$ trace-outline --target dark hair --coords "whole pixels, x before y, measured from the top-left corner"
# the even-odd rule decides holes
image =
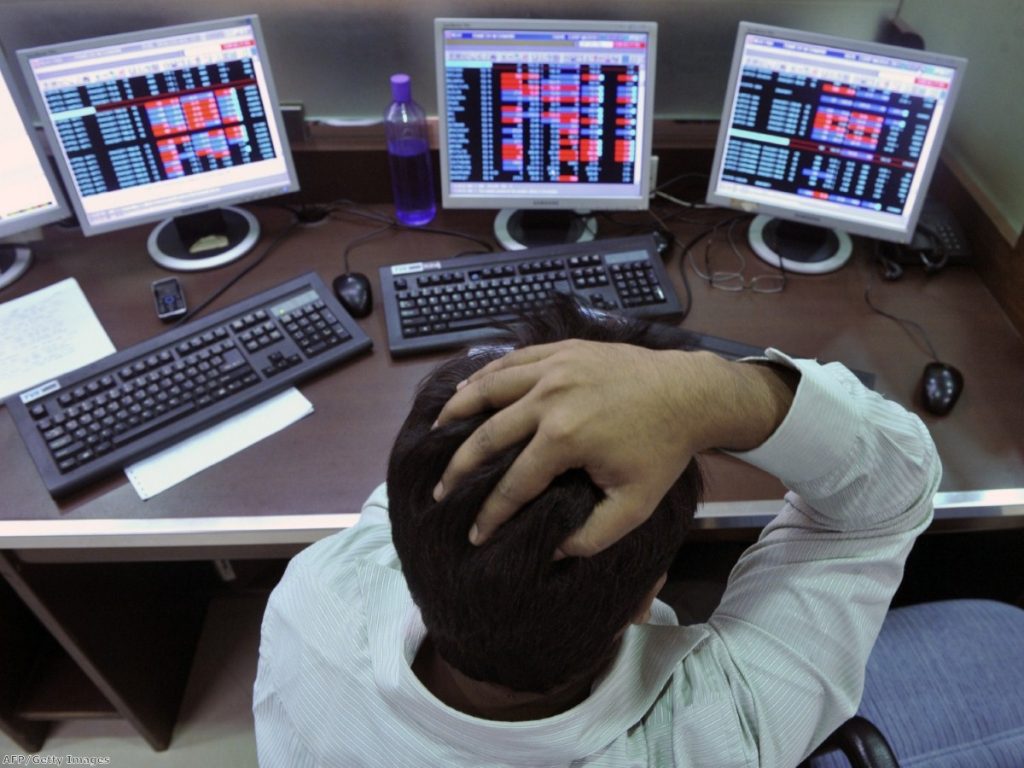
[[[685,536],[703,489],[697,461],[693,461],[660,503],[651,518],[611,547],[592,557],[551,558],[557,546],[586,519],[603,494],[583,470],[567,471],[478,547],[468,542],[468,532],[482,503],[524,446],[507,449],[436,502],[431,493],[454,451],[490,415],[486,414],[431,430],[432,425],[459,382],[509,348],[492,347],[469,351],[441,365],[421,384],[413,406],[393,446],[387,478],[393,537],[407,583],[436,649],[446,661],[467,676],[522,691],[545,692],[561,684],[599,671],[615,652],[617,635],[631,620],[645,596],[670,565]],[[658,349],[679,347],[678,329],[592,314],[565,300],[515,326],[503,342],[515,347],[574,338],[634,344]]]

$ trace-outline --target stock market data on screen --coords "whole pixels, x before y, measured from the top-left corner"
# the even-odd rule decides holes
[[[779,255],[764,251],[754,237],[763,232],[786,249],[785,226],[778,230],[768,217],[795,223],[789,268],[799,271],[827,271],[840,265],[849,253],[847,233],[905,242],[911,237],[939,154],[966,62],[956,57],[812,33],[742,23],[739,29],[709,189],[710,201],[767,215],[752,226],[752,247],[767,260],[778,264]],[[828,258],[801,261],[797,255],[802,224],[843,232],[843,248]]]
[[[220,213],[220,206],[254,200],[296,188],[289,148],[282,128],[265,49],[255,16],[145,31],[22,51],[18,53],[53,143],[84,232],[89,235],[173,216]],[[231,226],[238,226],[254,241],[248,220],[239,208],[226,225],[210,215],[186,221],[167,236],[215,235],[201,230],[221,222],[220,235],[231,241]]]
[[[639,209],[647,206],[656,27],[650,23],[440,19],[436,22],[443,203],[448,207],[508,208],[507,218],[517,211],[551,211]]]

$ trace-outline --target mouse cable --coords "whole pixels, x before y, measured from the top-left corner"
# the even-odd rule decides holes
[[[357,203],[347,199],[340,199],[329,204],[332,212],[349,213],[381,223],[385,225],[372,232],[354,239],[348,243],[343,251],[344,272],[350,272],[349,256],[351,251],[368,241],[389,231],[400,231],[441,235],[469,240],[481,246],[486,250],[471,252],[476,253],[486,252],[490,253],[494,251],[494,245],[488,241],[464,232],[436,227],[411,227],[403,225],[394,218],[371,210],[361,209]],[[456,257],[472,254],[460,253]]]
[[[328,204],[330,212],[341,212],[350,213],[384,223],[399,231],[420,232],[449,236],[469,240],[478,244],[489,252],[494,252],[494,247],[491,242],[461,231],[429,226],[407,226],[402,224],[394,218],[374,211],[361,208],[359,204],[347,199],[339,199]]]
[[[285,210],[292,214],[293,219],[264,249],[258,256],[240,271],[175,322],[173,328],[181,325],[194,318],[261,263],[275,250],[304,222],[300,211],[293,206],[286,204],[263,204]],[[341,199],[319,207],[328,215],[337,204],[351,202]],[[353,211],[361,215],[372,218],[371,213],[365,213],[361,211]],[[386,218],[378,215],[374,218]]]
[[[267,245],[259,255],[234,276],[229,279],[211,294],[175,322],[174,327],[182,325],[195,317],[213,302],[245,276],[258,266],[292,234],[299,225],[299,221],[296,217]]]
[[[398,225],[394,223],[388,223],[366,234],[360,236],[347,242],[342,252],[343,268],[343,272],[347,274],[351,272],[349,256],[351,251],[363,244],[386,233],[394,230]]]
[[[342,254],[344,269],[346,273],[350,272],[350,253],[354,250],[367,242],[388,232],[407,232],[442,235],[470,240],[482,246],[487,250],[456,254],[456,258],[462,256],[485,252],[490,253],[494,251],[493,245],[486,241],[471,235],[453,230],[428,227],[406,227],[393,220],[379,219],[384,225],[371,232],[349,241],[344,248]]]
[[[873,276],[869,268],[867,283],[864,292],[864,299],[869,308],[874,312],[893,321],[902,327],[907,334],[913,338],[912,329],[916,331],[924,342],[933,360],[938,361],[939,357],[925,329],[920,323],[907,318],[903,318],[885,311],[876,306],[871,299],[871,293]],[[878,241],[873,244],[876,254],[878,249]]]
[[[693,295],[692,288],[685,270],[681,268],[680,273],[684,289],[685,299],[681,311],[680,323],[688,317],[693,304]],[[673,248],[681,250],[679,256],[681,264],[685,259],[685,257],[678,240],[673,240]]]

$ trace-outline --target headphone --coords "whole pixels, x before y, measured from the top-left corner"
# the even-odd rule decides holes
[[[919,257],[925,270],[926,274],[933,274],[946,266],[949,256],[942,239],[935,231],[928,227],[919,223],[918,230],[927,236],[931,243],[933,248],[917,251]]]
[[[932,248],[911,251],[904,246],[885,242],[876,241],[875,253],[882,279],[888,281],[894,281],[899,279],[904,275],[904,263],[914,263],[913,258],[908,262],[907,256],[915,253],[926,274],[931,275],[936,273],[947,265],[949,256],[940,237],[932,230],[924,226],[919,225],[918,230],[924,234],[931,242]]]

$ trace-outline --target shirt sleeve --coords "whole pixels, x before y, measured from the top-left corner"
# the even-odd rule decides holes
[[[767,351],[769,361],[797,369],[802,376],[789,413],[775,433],[756,450],[733,455],[776,476],[790,489],[781,511],[741,557],[730,576],[723,600],[708,623],[713,638],[702,651],[726,677],[745,733],[762,766],[795,765],[856,710],[862,693],[865,665],[891,599],[902,578],[904,562],[915,539],[931,521],[933,498],[942,474],[937,454],[926,428],[916,416],[865,387],[842,365],[792,359],[775,350]]]

